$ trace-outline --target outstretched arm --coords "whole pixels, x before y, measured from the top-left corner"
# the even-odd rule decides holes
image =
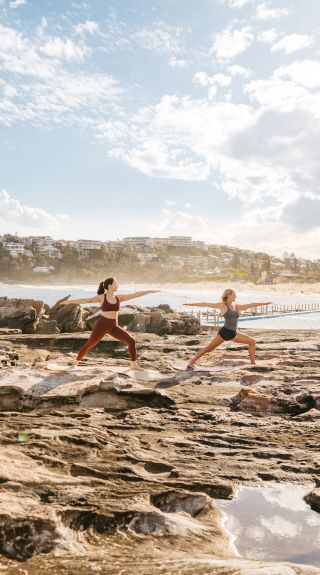
[[[64,305],[75,304],[79,305],[87,303],[99,303],[102,301],[102,297],[101,295],[97,295],[91,298],[86,298],[74,300],[69,300],[69,299],[62,302],[61,303],[60,305]]]
[[[144,296],[148,294],[155,293],[157,293],[161,290],[145,290],[147,291],[136,292],[132,294],[123,295],[119,295],[118,297],[120,301],[121,302],[126,301],[140,297]]]
[[[220,302],[216,303],[204,302],[197,302],[195,303],[186,303],[182,304],[185,306],[198,307],[206,307],[220,309],[220,311],[223,304]]]
[[[247,309],[259,307],[268,305],[274,303],[272,302],[252,302],[254,303],[250,303],[241,305],[236,305],[236,309],[240,311],[243,311]]]

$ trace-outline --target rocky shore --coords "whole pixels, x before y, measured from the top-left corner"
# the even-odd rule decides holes
[[[34,334],[49,334],[81,332],[91,330],[100,316],[99,306],[81,306],[74,304],[66,306],[60,304],[70,296],[66,296],[51,307],[42,300],[22,299],[4,297],[0,298],[0,328],[18,329],[21,333]],[[183,334],[192,335],[200,332],[200,321],[198,316],[194,316],[189,313],[174,312],[169,305],[164,304],[156,307],[150,307],[146,308],[135,305],[122,306],[118,316],[119,324],[133,332],[154,333],[158,335],[173,334]]]
[[[143,375],[133,377],[127,370],[127,349],[119,343],[106,338],[77,369],[67,367],[88,333],[19,333],[19,328],[0,328],[0,404],[1,438],[0,479],[0,570],[7,574],[32,575],[40,573],[63,575],[76,571],[80,575],[102,574],[173,575],[302,575],[320,573],[320,568],[303,565],[253,560],[237,556],[230,545],[230,536],[223,526],[216,499],[232,499],[241,485],[269,486],[272,482],[310,485],[306,501],[315,511],[320,512],[319,457],[320,423],[320,340],[318,331],[250,331],[257,339],[257,367],[249,367],[246,347],[229,343],[202,362],[218,367],[215,372],[191,373],[173,371],[172,361],[187,359],[208,340],[208,334],[136,333],[140,364],[149,371],[149,379]]]

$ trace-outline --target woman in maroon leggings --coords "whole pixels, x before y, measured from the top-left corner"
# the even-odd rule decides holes
[[[100,283],[96,296],[87,299],[69,300],[63,301],[61,305],[92,303],[101,303],[101,316],[96,323],[89,339],[80,350],[76,359],[75,366],[79,363],[91,349],[97,345],[105,335],[109,335],[127,345],[130,357],[130,365],[131,369],[141,369],[137,363],[135,340],[130,334],[119,326],[117,320],[121,302],[126,301],[152,293],[156,293],[157,290],[150,290],[138,292],[128,295],[115,295],[118,285],[116,278],[110,277]]]

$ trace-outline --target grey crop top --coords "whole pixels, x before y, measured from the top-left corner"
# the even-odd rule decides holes
[[[229,330],[236,332],[239,315],[239,313],[236,309],[228,307],[227,311],[223,315],[225,322],[224,327]]]

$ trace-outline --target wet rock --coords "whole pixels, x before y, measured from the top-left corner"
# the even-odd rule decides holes
[[[320,486],[316,486],[313,490],[306,494],[304,498],[305,500],[311,508],[312,509],[317,512],[320,513]]]
[[[196,517],[199,513],[212,507],[212,499],[208,496],[202,493],[183,492],[175,491],[167,491],[169,492],[160,493],[151,497],[151,503],[162,511],[167,512],[180,512],[182,511],[189,514],[193,517]]]

